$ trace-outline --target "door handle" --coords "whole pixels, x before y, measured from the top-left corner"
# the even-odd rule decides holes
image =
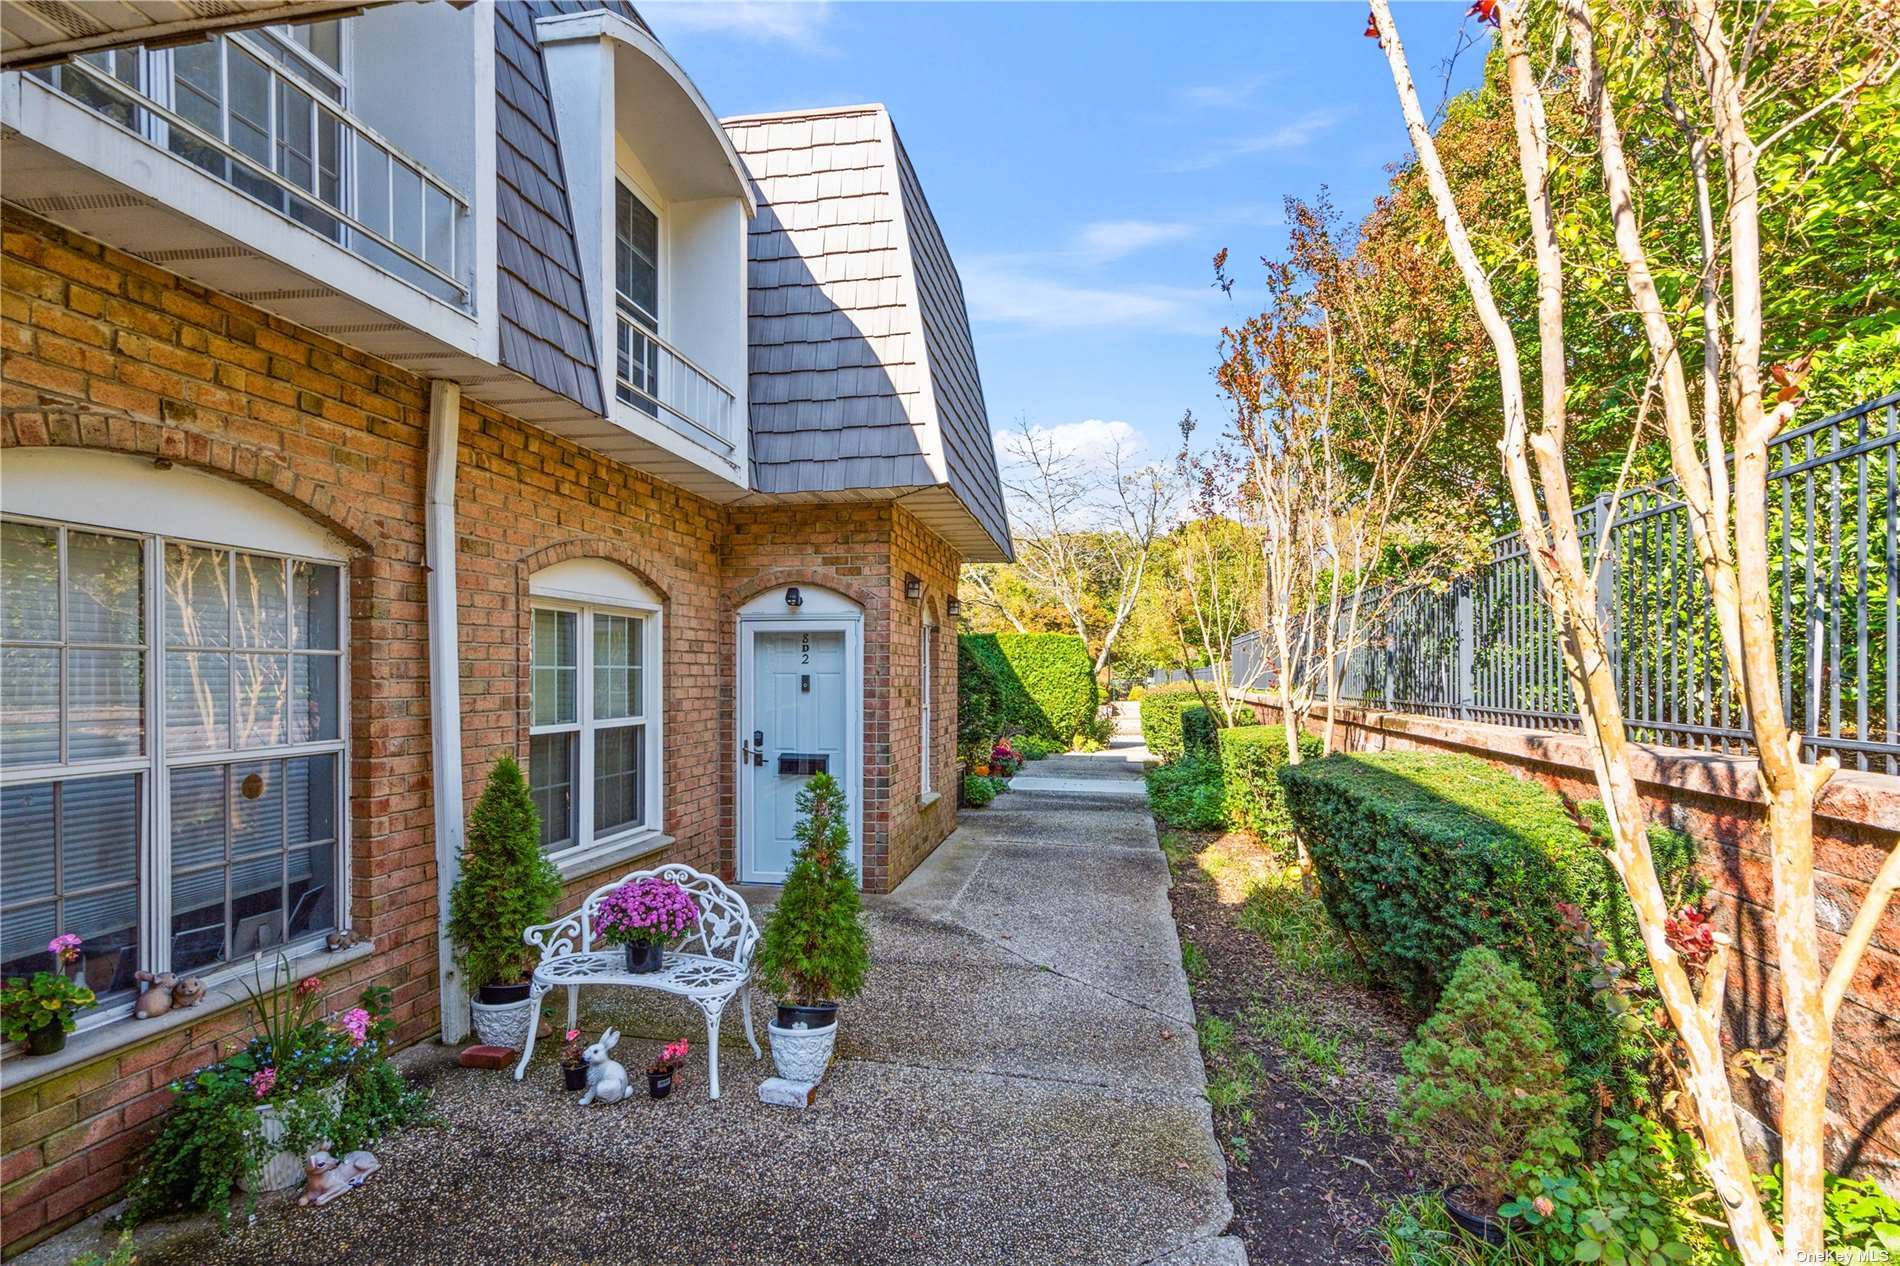
[[[754,730],[751,743],[742,742],[742,764],[749,760],[754,766],[762,766],[766,763],[763,752],[763,732]]]

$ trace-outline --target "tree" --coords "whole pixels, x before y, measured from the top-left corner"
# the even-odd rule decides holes
[[[849,850],[848,806],[843,791],[829,774],[817,774],[797,794],[796,807],[800,815],[793,832],[798,841],[778,901],[766,920],[755,959],[761,981],[776,997],[809,1007],[836,1002],[859,994],[868,970],[868,941],[859,915],[861,901]]]
[[[475,986],[524,980],[539,958],[538,951],[522,942],[525,928],[548,920],[561,896],[560,874],[541,851],[538,814],[522,771],[512,756],[503,756],[496,764],[470,816],[464,844],[461,873],[451,891],[448,933],[456,947],[467,979]]]
[[[1004,482],[1014,504],[1013,520],[1023,527],[1015,541],[1018,573],[1031,589],[1047,595],[1062,609],[1070,629],[1090,647],[1098,677],[1108,667],[1116,639],[1134,610],[1145,584],[1153,546],[1169,517],[1177,496],[1163,469],[1137,465],[1131,441],[1115,433],[1101,454],[1082,453],[1053,433],[1036,428],[1024,418],[1008,443]]]
[[[1372,28],[1387,57],[1414,150],[1448,244],[1495,354],[1503,428],[1503,468],[1537,581],[1556,618],[1564,660],[1611,824],[1611,858],[1633,902],[1646,951],[1687,1063],[1684,1076],[1714,1183],[1740,1254],[1749,1265],[1817,1259],[1823,1248],[1823,1124],[1834,1014],[1900,877],[1900,847],[1884,863],[1828,971],[1822,972],[1815,906],[1812,829],[1813,802],[1836,766],[1831,757],[1809,764],[1781,709],[1768,564],[1767,444],[1796,413],[1804,361],[1766,367],[1779,389],[1764,398],[1761,173],[1764,152],[1796,133],[1826,149],[1861,93],[1890,82],[1895,67],[1893,17],[1794,5],[1751,9],[1739,50],[1716,0],[1686,0],[1600,18],[1588,0],[1563,0],[1550,35],[1567,37],[1570,63],[1557,68],[1594,136],[1601,189],[1576,212],[1555,203],[1549,104],[1532,59],[1531,17],[1520,4],[1483,0],[1473,8],[1498,25],[1527,232],[1521,242],[1535,267],[1539,425],[1532,433],[1515,331],[1498,302],[1426,123],[1387,0],[1372,0]],[[1743,1146],[1719,1036],[1729,944],[1722,937],[1698,984],[1668,937],[1669,910],[1652,859],[1619,696],[1593,601],[1595,559],[1585,560],[1574,517],[1575,491],[1567,460],[1567,375],[1578,349],[1566,342],[1564,245],[1593,214],[1609,226],[1628,299],[1622,339],[1636,344],[1661,403],[1663,429],[1721,636],[1724,666],[1753,732],[1768,812],[1781,1002],[1787,1019],[1782,1096],[1783,1229],[1779,1239],[1764,1215]],[[1674,136],[1652,127],[1644,139],[1687,156],[1697,227],[1693,283],[1668,296],[1650,259],[1651,229],[1637,218],[1644,171],[1627,153],[1619,115],[1631,97],[1669,118]],[[1678,320],[1688,314],[1700,325],[1702,400],[1692,405]],[[1733,477],[1721,454],[1734,449]],[[1624,89],[1616,99],[1607,66]]]

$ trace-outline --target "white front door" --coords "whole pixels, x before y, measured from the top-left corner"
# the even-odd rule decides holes
[[[857,821],[857,783],[849,708],[855,689],[847,630],[839,627],[787,629],[781,626],[744,629],[741,636],[749,642],[750,672],[741,720],[741,878],[756,882],[782,882],[795,846],[796,797],[814,772],[830,772],[852,800],[853,822]],[[853,856],[857,855],[857,830],[853,829]]]

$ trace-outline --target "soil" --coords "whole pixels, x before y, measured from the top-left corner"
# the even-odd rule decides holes
[[[1379,1226],[1387,1203],[1419,1186],[1410,1161],[1397,1149],[1386,1126],[1401,1065],[1397,1054],[1411,1027],[1395,1003],[1358,986],[1284,964],[1264,937],[1236,922],[1251,884],[1280,864],[1248,836],[1161,830],[1168,843],[1175,879],[1170,898],[1182,943],[1196,947],[1204,961],[1190,971],[1197,1016],[1217,1016],[1232,1023],[1237,1043],[1260,1059],[1264,1073],[1248,1103],[1252,1122],[1243,1124],[1241,1109],[1216,1110],[1216,1127],[1229,1161],[1228,1182],[1236,1217],[1227,1232],[1241,1237],[1253,1264],[1385,1262]],[[1274,1008],[1291,1009],[1328,1040],[1338,1037],[1338,1069],[1326,1072],[1288,1053],[1274,1036],[1259,1033],[1258,1016]],[[1210,1059],[1209,1080],[1216,1077],[1217,1062]]]

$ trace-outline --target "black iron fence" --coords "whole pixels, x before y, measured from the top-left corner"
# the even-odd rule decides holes
[[[1900,774],[1900,438],[1900,392],[1787,432],[1770,445],[1768,536],[1784,707],[1811,755],[1834,751],[1845,767]],[[1489,564],[1443,588],[1394,594],[1371,637],[1343,666],[1340,700],[1367,706],[1541,729],[1577,729],[1578,717],[1557,645],[1555,622],[1539,591],[1519,534],[1497,538]],[[1746,751],[1750,737],[1722,665],[1720,640],[1685,513],[1672,479],[1612,499],[1601,497],[1577,513],[1587,558],[1596,559],[1597,600],[1630,729],[1642,741],[1724,752]],[[1257,633],[1237,638],[1231,651],[1236,686],[1265,678]]]

